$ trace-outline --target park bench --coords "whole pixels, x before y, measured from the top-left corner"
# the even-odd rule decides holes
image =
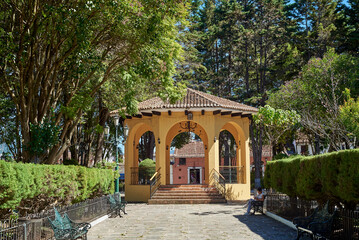
[[[311,239],[330,239],[330,234],[331,236],[333,222],[336,215],[335,211],[332,215],[328,211],[328,202],[320,211],[318,207],[314,210],[313,214],[307,217],[300,217],[294,218],[293,223],[297,229],[297,240],[298,240],[305,234],[311,236]]]
[[[48,216],[48,219],[52,228],[54,232],[54,235],[56,240],[74,239],[82,238],[86,240],[87,238],[87,233],[91,226],[89,223],[79,223],[72,221],[68,216],[66,212],[63,217],[61,215],[54,206],[55,216],[54,220],[51,220]]]
[[[121,198],[119,194],[115,194],[114,196],[110,195],[109,194],[108,201],[110,205],[110,212],[116,214],[116,216],[118,216],[122,217],[121,212],[121,211],[125,214],[127,214],[125,210],[125,209],[127,202],[123,201],[121,201]]]
[[[253,200],[251,209],[253,209],[253,213],[251,214],[256,214],[254,213],[259,212],[263,214],[263,209],[264,209],[263,207],[264,201],[266,197],[266,195],[263,195],[263,201],[254,201]]]

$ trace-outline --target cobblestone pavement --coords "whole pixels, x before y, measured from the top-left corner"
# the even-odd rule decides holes
[[[136,204],[128,204],[126,209],[128,214],[121,218],[110,218],[96,225],[89,230],[88,236],[88,240],[96,240],[101,239],[106,240],[129,239],[189,239],[193,240],[198,239],[224,239],[228,240],[235,239],[251,240],[264,239],[280,240],[295,239],[296,235],[295,231],[283,224],[263,215],[256,215],[244,216],[245,210],[241,205],[213,204],[185,205],[158,205]]]

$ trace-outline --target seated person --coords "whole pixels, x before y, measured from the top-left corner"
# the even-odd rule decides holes
[[[246,211],[245,215],[249,215],[250,211],[252,207],[252,202],[257,201],[264,201],[264,197],[262,192],[262,188],[260,186],[257,190],[257,196],[254,197],[254,199],[250,199],[247,204],[248,204],[247,213]]]

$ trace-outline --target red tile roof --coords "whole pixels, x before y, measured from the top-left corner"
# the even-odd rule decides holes
[[[228,109],[237,110],[245,112],[254,113],[258,111],[258,109],[247,105],[236,102],[226,99],[215,96],[199,91],[187,88],[187,94],[182,100],[178,100],[176,103],[172,104],[167,101],[163,101],[160,97],[155,97],[139,103],[138,107],[139,111],[144,110],[166,109],[177,108],[221,108]]]
[[[178,149],[176,148],[173,155],[176,158],[181,158],[200,157],[204,157],[204,145],[202,141],[194,141],[187,144],[180,149]]]

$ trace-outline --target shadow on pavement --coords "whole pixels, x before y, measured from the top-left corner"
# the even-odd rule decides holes
[[[194,212],[189,214],[200,216],[212,215],[221,214],[232,214],[233,212],[233,210],[238,211],[239,211],[243,208],[241,207],[236,208],[238,209],[234,208],[230,210],[213,211],[199,212]]]
[[[296,239],[296,231],[279,222],[264,215],[247,215],[249,216],[241,215],[233,215],[233,217],[237,218],[240,222],[244,224],[253,232],[260,236],[264,239],[269,240],[273,239],[274,240],[285,240]]]

